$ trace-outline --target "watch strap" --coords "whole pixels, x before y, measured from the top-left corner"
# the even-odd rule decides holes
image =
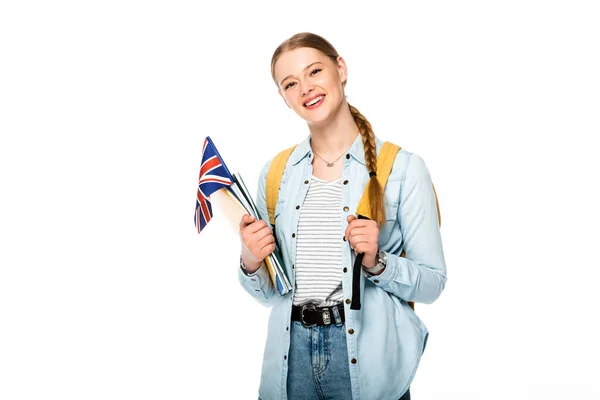
[[[370,275],[374,275],[385,269],[385,268],[387,264],[387,253],[379,248],[377,255],[377,264],[371,268],[363,267],[367,272]]]

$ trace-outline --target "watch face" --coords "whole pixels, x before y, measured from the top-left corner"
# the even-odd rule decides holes
[[[380,250],[378,255],[379,263],[385,265],[387,261],[387,254],[383,251]]]

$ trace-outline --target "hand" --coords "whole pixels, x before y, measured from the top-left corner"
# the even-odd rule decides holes
[[[250,274],[258,270],[263,260],[275,250],[275,239],[271,229],[267,225],[265,221],[257,219],[246,213],[242,218],[239,224],[240,230],[239,232],[242,245],[241,255],[243,263]]]
[[[354,215],[350,215],[346,218],[349,223],[345,233],[345,237],[355,251],[355,254],[364,253],[363,266],[370,268],[377,264],[378,238],[379,230],[376,221],[365,219],[357,219]]]

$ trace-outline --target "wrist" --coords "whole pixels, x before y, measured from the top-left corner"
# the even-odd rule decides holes
[[[245,261],[243,256],[240,256],[240,266],[243,271],[247,274],[254,274],[260,267],[262,263],[263,262],[251,262]]]
[[[380,275],[385,270],[387,263],[387,253],[380,248],[376,254],[376,264],[369,267],[363,264],[363,267],[369,275],[373,276]]]
[[[375,276],[383,274],[383,271],[385,271],[385,267],[380,267],[377,265],[372,268],[365,268],[367,272],[370,276]]]
[[[376,267],[378,262],[378,257],[376,252],[375,254],[371,256],[365,254],[365,255],[362,261],[362,266],[366,269],[370,269]]]

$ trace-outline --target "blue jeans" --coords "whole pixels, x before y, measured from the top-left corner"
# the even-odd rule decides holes
[[[346,340],[346,331],[345,324],[338,326],[334,324],[307,328],[297,321],[291,323],[290,342],[290,349],[288,355],[287,395],[289,400],[351,400],[352,396]],[[410,390],[402,396],[400,400],[410,400]]]
[[[346,339],[345,325],[336,326],[335,324],[305,328],[300,321],[294,321],[291,325],[290,346],[288,362],[287,395],[290,400],[325,400],[352,399],[351,387]]]

